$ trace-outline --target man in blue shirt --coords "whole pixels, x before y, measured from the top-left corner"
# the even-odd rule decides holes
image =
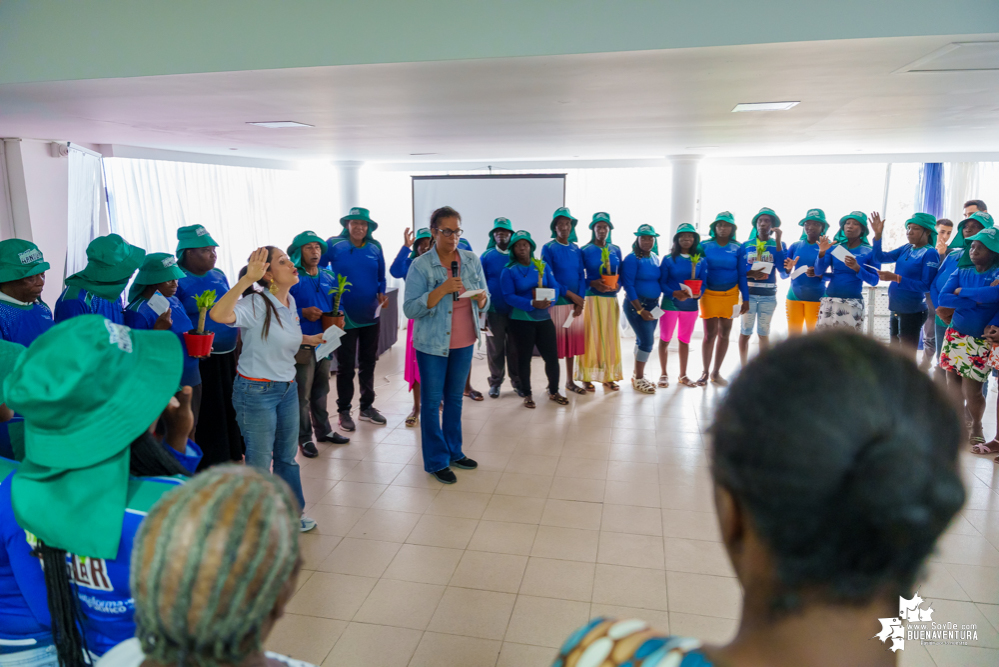
[[[495,219],[493,228],[489,234],[490,239],[480,260],[487,283],[490,300],[486,321],[490,335],[486,337],[487,360],[490,372],[489,383],[489,397],[498,399],[504,376],[504,363],[509,374],[511,383],[518,395],[522,395],[518,375],[518,364],[515,346],[510,338],[508,328],[511,307],[504,301],[500,283],[502,274],[510,258],[508,245],[513,233],[512,223],[505,217]]]
[[[382,425],[386,423],[386,418],[372,405],[375,398],[374,376],[380,327],[379,310],[388,303],[386,292],[386,266],[381,247],[371,236],[379,225],[370,218],[368,209],[356,207],[340,220],[346,233],[329,239],[327,252],[322,256],[319,266],[331,268],[335,274],[345,276],[351,285],[341,300],[341,309],[346,315],[345,334],[337,351],[337,407],[341,429],[354,432],[355,426],[350,414],[354,390],[354,376],[357,371],[360,388],[360,420]]]
[[[8,239],[0,243],[0,339],[26,346],[54,325],[51,309],[40,299],[45,283],[45,273],[50,267],[35,244],[21,239]]]
[[[332,310],[332,291],[336,286],[336,278],[330,271],[319,268],[320,259],[328,249],[327,243],[312,231],[306,231],[296,236],[287,250],[289,258],[298,269],[299,282],[290,288],[290,294],[294,297],[303,335],[323,334],[322,315]],[[318,450],[312,436],[314,427],[317,441],[338,444],[347,444],[349,439],[335,432],[330,423],[327,402],[330,386],[330,357],[317,361],[313,347],[303,345],[296,357],[296,382],[298,389],[300,410],[299,445],[304,456],[314,458],[318,456]]]
[[[769,348],[769,335],[772,316],[776,308],[776,280],[778,272],[783,277],[787,276],[784,267],[786,250],[781,240],[780,219],[772,209],[764,207],[753,219],[754,234],[743,244],[749,299],[749,309],[741,315],[741,330],[739,340],[739,351],[742,364],[747,364],[749,343],[755,323],[761,353]],[[755,263],[770,263],[769,269],[761,270],[752,270]]]
[[[123,311],[122,294],[130,279],[143,262],[145,250],[129,244],[118,234],[97,237],[88,246],[86,251],[88,262],[85,269],[65,279],[66,287],[55,305],[55,322],[61,322],[83,314],[100,314],[118,325],[123,323]]]

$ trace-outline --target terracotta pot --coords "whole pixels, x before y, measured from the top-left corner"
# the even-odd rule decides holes
[[[342,329],[344,328],[345,318],[343,311],[341,311],[336,315],[330,312],[321,314],[321,322],[323,331],[325,331],[334,325]]]
[[[699,296],[702,285],[702,280],[693,280],[689,279],[682,282],[686,285],[691,288],[692,296]]]
[[[605,286],[615,289],[617,288],[619,276],[615,274],[616,275],[601,275],[601,280]]]
[[[215,332],[208,332],[200,334],[192,330],[183,334],[188,355],[192,357],[206,357],[210,355],[212,349]]]

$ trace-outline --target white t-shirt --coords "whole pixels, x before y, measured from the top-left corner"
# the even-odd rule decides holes
[[[137,638],[131,638],[120,643],[103,655],[97,662],[95,667],[139,667],[146,657],[142,650],[141,644]],[[264,654],[266,658],[278,661],[290,667],[316,667],[310,663],[296,660],[283,655],[265,651]]]
[[[266,291],[242,298],[236,304],[234,310],[236,320],[231,326],[240,328],[242,348],[237,367],[237,372],[248,378],[284,382],[294,381],[296,376],[294,358],[302,343],[302,331],[294,297],[288,295],[288,307],[284,306],[275,296]],[[267,311],[264,299],[269,300],[277,310],[277,317],[272,314],[267,338],[263,339],[261,335]]]

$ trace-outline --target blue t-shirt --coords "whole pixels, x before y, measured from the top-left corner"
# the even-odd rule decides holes
[[[501,277],[501,285],[505,302],[512,307],[511,319],[541,321],[550,319],[549,309],[537,309],[531,304],[534,300],[534,289],[538,287],[538,270],[533,263],[527,266],[515,262],[512,266],[505,268]],[[552,305],[563,295],[565,290],[555,279],[549,266],[545,263],[543,282],[543,287],[556,289],[556,300],[552,301]]]
[[[585,270],[586,296],[616,297],[621,288],[620,279],[617,288],[612,291],[602,292],[597,292],[590,287],[590,283],[601,279],[602,247],[592,243],[587,243],[582,249]],[[610,244],[610,262],[612,274],[618,274],[623,257],[620,248],[614,244]]]
[[[386,269],[384,255],[380,247],[372,242],[367,242],[361,247],[356,247],[350,239],[333,237],[328,240],[329,248],[327,252],[320,260],[320,266],[330,268],[334,274],[346,276],[351,285],[341,298],[340,308],[346,315],[346,329],[375,325],[375,313],[378,307],[377,295],[386,293]]]
[[[663,310],[669,310],[685,312],[697,311],[699,306],[699,296],[680,301],[673,300],[673,293],[681,289],[681,284],[686,280],[702,280],[702,293],[707,274],[707,262],[703,256],[698,259],[696,269],[692,271],[691,260],[690,256],[679,255],[675,258],[669,254],[662,259],[660,266],[660,285],[663,295],[661,306]]]
[[[115,323],[124,324],[122,302],[120,296],[117,300],[109,301],[76,286],[69,286],[64,289],[55,306],[55,320],[57,324],[76,316],[87,314],[98,314]]]
[[[290,294],[294,297],[303,335],[311,335],[323,333],[322,320],[310,321],[302,315],[302,309],[310,307],[317,307],[325,313],[331,311],[333,295],[328,293],[337,286],[336,277],[326,270],[320,269],[315,277],[302,270],[298,270],[299,282],[290,289]]]
[[[927,245],[917,249],[909,243],[889,252],[882,251],[882,239],[876,239],[873,244],[874,260],[880,263],[895,263],[895,272],[899,277],[899,282],[892,281],[888,288],[889,300],[889,310],[898,313],[917,313],[926,311],[925,293],[929,291],[938,270],[940,261],[938,253],[934,247]]]
[[[957,268],[958,262],[964,251],[963,249],[956,249],[951,251],[944,257],[932,282],[929,290],[934,307],[939,305],[939,298],[940,292],[950,276]]]
[[[393,277],[399,279],[405,279],[410,265],[413,261],[410,257],[413,249],[404,245],[400,250],[389,269],[389,274]]]
[[[627,301],[654,299],[658,300],[661,294],[659,257],[653,253],[646,257],[639,258],[633,251],[622,261],[620,275],[620,282],[625,291]]]
[[[574,243],[563,245],[556,240],[551,240],[542,247],[541,258],[551,269],[556,281],[562,286],[564,290],[572,292],[581,298],[585,295],[586,281],[582,252],[578,245]],[[563,294],[556,305],[566,305],[571,303]]]
[[[485,277],[490,298],[489,311],[509,316],[512,308],[507,304],[503,297],[501,282],[502,273],[510,259],[509,251],[501,251],[495,247],[487,250],[481,255],[480,262]]]
[[[720,245],[713,238],[700,244],[707,263],[707,289],[713,291],[724,292],[738,286],[743,300],[747,301],[749,295],[743,246],[735,241],[730,241],[724,245]]]
[[[181,343],[184,358],[181,386],[189,386],[193,387],[201,383],[199,359],[188,356],[184,334],[195,328],[179,300],[175,296],[167,298],[170,304],[172,324],[170,330],[177,335]],[[134,329],[147,330],[152,330],[158,318],[155,312],[150,308],[146,299],[138,296],[126,309],[124,313],[124,324]]]
[[[229,291],[230,287],[225,274],[220,270],[215,268],[203,275],[196,275],[182,268],[186,276],[178,281],[177,291],[174,296],[181,302],[184,310],[193,324],[193,328],[197,328],[199,317],[199,312],[195,302],[195,297],[206,291],[215,291],[217,300]],[[225,354],[235,351],[239,331],[214,321],[206,314],[205,330],[215,333],[213,341],[212,354]]]
[[[859,273],[847,266],[832,254],[832,247],[821,257],[817,258],[815,266],[815,274],[824,274],[831,266],[832,274],[826,287],[825,297],[845,299],[862,299],[863,282],[875,287],[880,280],[877,271],[881,266],[873,259],[873,250],[870,246],[860,245],[852,249],[840,243],[854,256],[860,268]]]
[[[938,306],[955,309],[949,328],[956,330],[959,334],[976,338],[982,338],[986,325],[999,325],[999,286],[991,288],[991,283],[999,277],[999,267],[993,267],[980,274],[975,267],[955,270],[950,276],[940,292]],[[954,292],[959,286],[962,294],[955,296]]]
[[[27,306],[23,306],[6,301],[0,300],[0,338],[9,342],[17,343],[27,347],[37,338],[54,325],[52,313],[48,306],[39,300]]]
[[[829,279],[829,275],[816,272],[816,277],[810,277],[803,273],[796,278],[792,279],[786,298],[793,301],[818,302],[825,294],[825,284]],[[791,244],[788,249],[786,259],[798,259],[794,270],[803,267],[815,267],[819,250],[818,243],[810,244],[805,240],[800,240]]]
[[[783,267],[787,251],[783,243],[778,249],[775,239],[771,238],[766,241],[766,245],[762,255],[758,256],[757,251],[756,240],[746,242],[742,244],[746,272],[750,271],[754,262],[769,262],[774,264],[764,281],[755,280],[751,281],[747,278],[748,291],[750,295],[761,296],[776,296],[777,289],[776,282],[778,274],[784,278],[788,277]]]

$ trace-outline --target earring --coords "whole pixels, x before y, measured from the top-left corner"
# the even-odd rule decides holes
[[[271,281],[268,287],[269,292],[273,295],[275,295],[278,291],[278,287],[274,281]]]

